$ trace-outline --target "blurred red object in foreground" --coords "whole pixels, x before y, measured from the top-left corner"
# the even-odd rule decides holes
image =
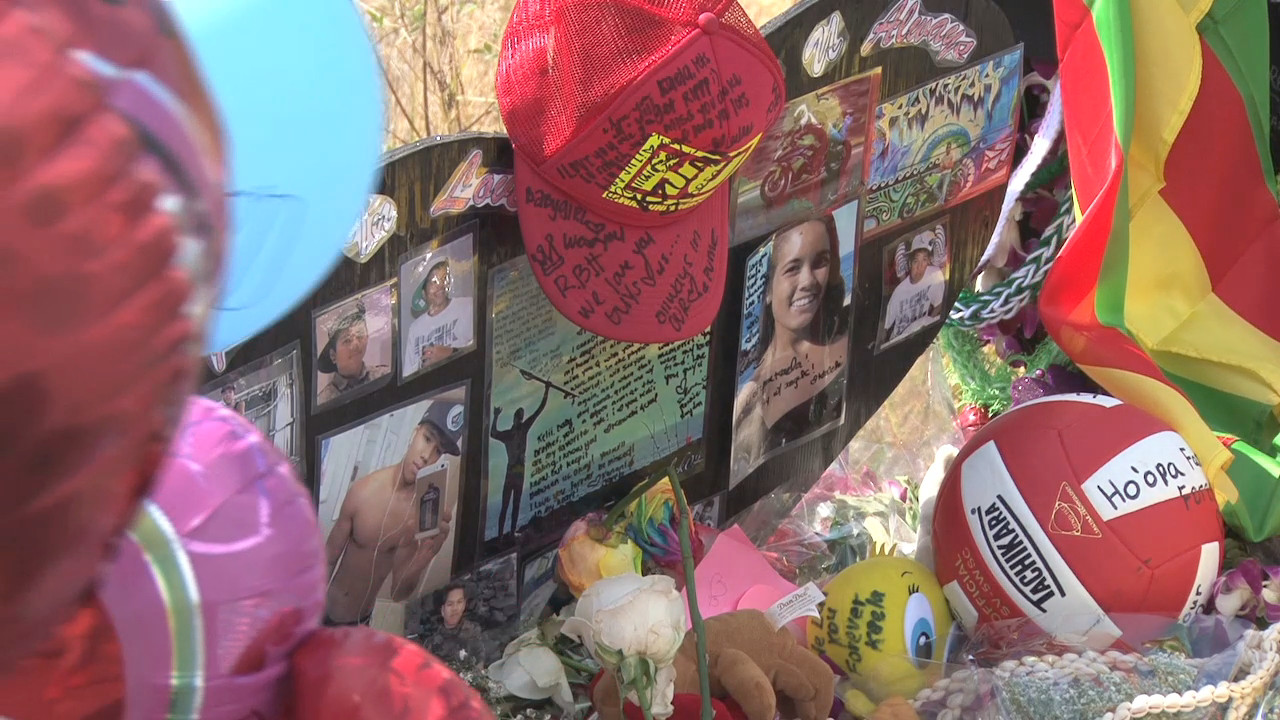
[[[56,628],[54,635],[34,652],[21,659],[9,672],[0,673],[0,717],[27,718],[124,718],[124,665],[120,643],[100,604],[92,598],[82,606],[71,619]]]
[[[293,686],[290,696],[292,707],[287,717],[297,720],[493,720],[495,716],[480,695],[441,661],[406,639],[361,627],[322,628],[311,635],[291,658]]]

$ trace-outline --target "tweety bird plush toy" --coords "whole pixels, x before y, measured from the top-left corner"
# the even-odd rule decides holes
[[[947,602],[934,573],[919,563],[904,557],[874,556],[844,569],[825,586],[826,600],[821,609],[821,617],[811,619],[807,628],[810,648],[839,667],[847,676],[837,684],[837,695],[854,717],[869,717],[879,704],[890,697],[911,698],[940,677],[952,620]]]

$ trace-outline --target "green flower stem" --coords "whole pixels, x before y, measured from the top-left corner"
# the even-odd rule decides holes
[[[673,466],[669,471],[670,482],[680,511],[680,519],[678,523],[678,532],[682,554],[685,584],[692,627],[695,634],[697,658],[702,705],[701,720],[713,720],[714,714],[711,704],[707,641],[705,627],[698,606],[691,535],[692,531],[692,515],[677,472]]]
[[[650,489],[661,481],[662,477],[650,477],[639,484],[619,502],[614,505],[604,519],[603,526],[612,532],[622,516],[630,506]]]
[[[621,682],[621,693],[625,707],[626,696],[629,691],[634,691],[645,720],[653,720],[652,711],[652,703],[657,669],[652,660],[633,656],[626,658],[618,668]]]
[[[577,660],[568,657],[563,655],[557,654],[558,657],[564,666],[565,666],[589,676],[593,676],[597,671],[586,664]]]

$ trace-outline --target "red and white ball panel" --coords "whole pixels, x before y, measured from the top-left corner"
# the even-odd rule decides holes
[[[1224,535],[1221,516],[1199,462],[1179,435],[1145,412],[1102,395],[1064,395],[1042,398],[996,418],[973,437],[957,458],[938,493],[934,522],[937,573],[959,622],[970,632],[989,622],[1030,617],[1047,633],[1066,640],[1104,647],[1118,640],[1130,624],[1125,616],[1185,619],[1202,606],[1221,565]]]

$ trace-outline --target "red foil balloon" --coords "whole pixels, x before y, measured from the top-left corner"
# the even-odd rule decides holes
[[[194,377],[203,324],[216,286],[224,224],[221,131],[197,75],[159,0],[0,0],[0,295],[0,334],[8,349],[0,368],[0,674],[13,668],[18,659],[59,646],[59,627],[91,603],[91,585],[114,537],[126,526],[151,480]]]
[[[323,628],[313,633],[293,655],[291,664],[293,684],[289,717],[295,720],[493,720],[494,714],[477,692],[439,660],[417,645],[397,636],[363,627]]]
[[[90,600],[72,618],[55,629],[53,637],[43,644],[39,652],[24,657],[12,670],[0,674],[0,717],[11,717],[17,720],[29,718],[56,718],[60,720],[89,720],[124,718],[125,657],[114,629],[103,608]]]

